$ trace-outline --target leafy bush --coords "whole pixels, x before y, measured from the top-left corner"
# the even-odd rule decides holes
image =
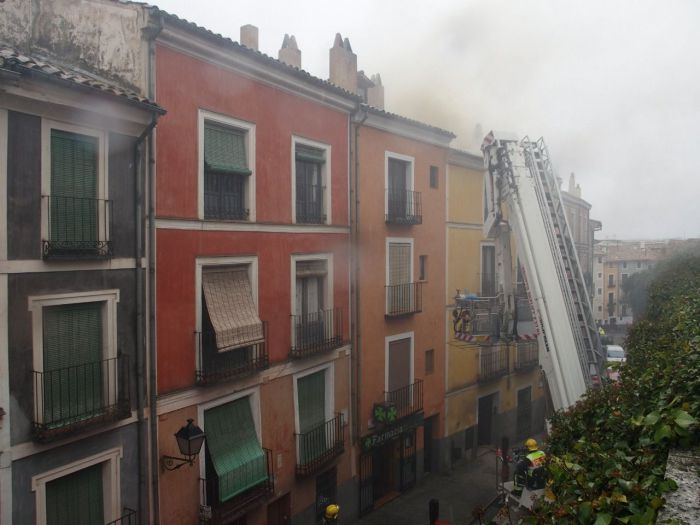
[[[670,447],[694,447],[700,444],[698,421],[700,417],[700,256],[687,254],[670,260],[659,267],[650,286],[645,318],[631,328],[626,343],[629,361],[621,368],[620,381],[590,392],[571,409],[554,414],[549,442],[552,458],[550,465],[552,481],[550,498],[531,516],[524,519],[525,523],[545,523],[595,525],[622,524],[641,525],[654,523],[659,509],[664,504],[664,493],[675,488],[674,481],[664,479],[665,463]]]

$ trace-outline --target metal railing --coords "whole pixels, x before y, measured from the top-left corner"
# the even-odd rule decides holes
[[[317,184],[309,184],[298,182],[296,184],[296,219],[297,223],[314,224],[325,224],[327,216],[324,212],[324,203],[325,187]]]
[[[302,358],[338,348],[343,345],[342,330],[342,315],[340,307],[311,313],[304,315],[295,315],[291,316],[293,331],[292,343],[290,353],[290,358]]]
[[[201,501],[200,512],[200,523],[210,525],[229,524],[253,508],[261,504],[265,499],[274,495],[274,485],[272,455],[272,450],[263,448],[266,473],[268,477],[255,485],[225,501],[221,501],[219,497],[219,479],[212,471],[212,478],[200,478]]]
[[[390,224],[413,225],[422,223],[422,216],[421,193],[409,190],[386,190],[387,210],[385,217],[385,222]]]
[[[249,210],[245,206],[245,195],[247,180],[247,176],[227,173],[219,173],[215,171],[206,171],[204,178],[204,218],[208,220],[249,220]]]
[[[51,370],[33,372],[34,400],[34,411],[33,432],[35,440],[42,442],[64,436],[74,431],[100,423],[122,419],[130,415],[129,377],[128,355],[121,355],[114,358]]]
[[[112,215],[111,201],[102,199],[68,196],[44,195],[41,200],[48,220],[48,238],[42,240],[42,255],[44,259],[109,258],[112,254],[112,246],[108,238]]]
[[[389,285],[385,285],[385,315],[389,317],[406,315],[421,312],[422,310],[422,288],[423,282],[419,281],[417,282]]]
[[[384,400],[396,407],[397,415],[397,420],[408,416],[423,410],[423,380],[417,379],[415,382],[404,387],[392,391],[384,392]]]
[[[267,322],[263,320],[263,340],[253,342],[249,345],[223,351],[219,351],[216,344],[216,336],[213,331],[195,332],[195,336],[197,356],[196,383],[200,385],[207,385],[252,374],[269,366],[269,357],[267,345]],[[259,330],[251,330],[251,338],[259,335]]]
[[[500,332],[500,307],[497,297],[480,297],[458,293],[455,299],[456,308],[453,314],[453,324],[455,332],[473,335],[488,335],[499,336]]]
[[[531,341],[522,341],[516,343],[516,355],[515,370],[525,370],[537,366],[539,363],[539,350],[538,343],[535,339]]]
[[[337,414],[334,418],[321,424],[305,433],[295,435],[298,453],[297,457],[296,472],[297,476],[305,476],[313,474],[322,469],[326,463],[342,454],[344,450],[344,423],[342,414]]]
[[[136,511],[128,508],[124,508],[123,511],[122,516],[119,518],[106,524],[107,525],[138,525],[139,520]]]
[[[481,346],[480,351],[479,365],[478,382],[488,381],[508,374],[509,370],[508,345],[497,345],[495,346]]]

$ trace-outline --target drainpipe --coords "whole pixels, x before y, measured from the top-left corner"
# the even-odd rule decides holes
[[[353,403],[352,434],[354,444],[359,442],[361,425],[360,420],[361,414],[359,386],[361,382],[361,338],[359,308],[360,304],[360,289],[358,284],[359,264],[359,258],[358,254],[360,237],[359,232],[359,206],[360,202],[359,191],[359,129],[364,123],[367,118],[367,113],[361,109],[359,104],[351,116],[354,127],[354,136],[351,146],[350,156],[354,161],[351,179],[351,211],[350,215],[351,227],[351,294],[353,298],[351,312],[351,335],[352,339],[351,364],[352,381],[351,388]]]
[[[146,392],[145,377],[145,348],[144,329],[145,325],[144,310],[145,294],[142,263],[143,259],[143,236],[145,223],[144,219],[143,204],[145,192],[143,168],[143,148],[144,142],[158,122],[155,114],[150,123],[137,139],[134,146],[134,188],[136,200],[135,213],[135,224],[136,228],[135,241],[135,284],[136,306],[135,345],[136,360],[137,416],[138,423],[137,427],[139,476],[138,483],[138,506],[141,523],[147,523],[148,515],[148,465],[147,458],[148,442],[147,438],[148,434],[144,413]]]

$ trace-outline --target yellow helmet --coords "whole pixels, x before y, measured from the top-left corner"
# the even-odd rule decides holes
[[[526,440],[525,445],[530,451],[534,451],[538,449],[538,445],[536,440],[532,438],[530,438]]]
[[[324,517],[327,518],[335,518],[339,515],[340,509],[339,505],[335,504],[331,504],[326,507]]]

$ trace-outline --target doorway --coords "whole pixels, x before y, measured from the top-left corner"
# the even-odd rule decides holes
[[[479,446],[484,445],[489,445],[493,444],[493,437],[494,415],[497,405],[497,399],[498,393],[494,393],[480,398],[478,399],[478,439],[477,443]]]
[[[291,525],[291,511],[290,494],[288,493],[268,505],[267,512],[267,521],[268,525]]]
[[[433,450],[434,442],[433,437],[434,429],[437,425],[437,420],[438,416],[434,415],[424,420],[424,459],[423,470],[425,473],[432,472],[433,456]]]

